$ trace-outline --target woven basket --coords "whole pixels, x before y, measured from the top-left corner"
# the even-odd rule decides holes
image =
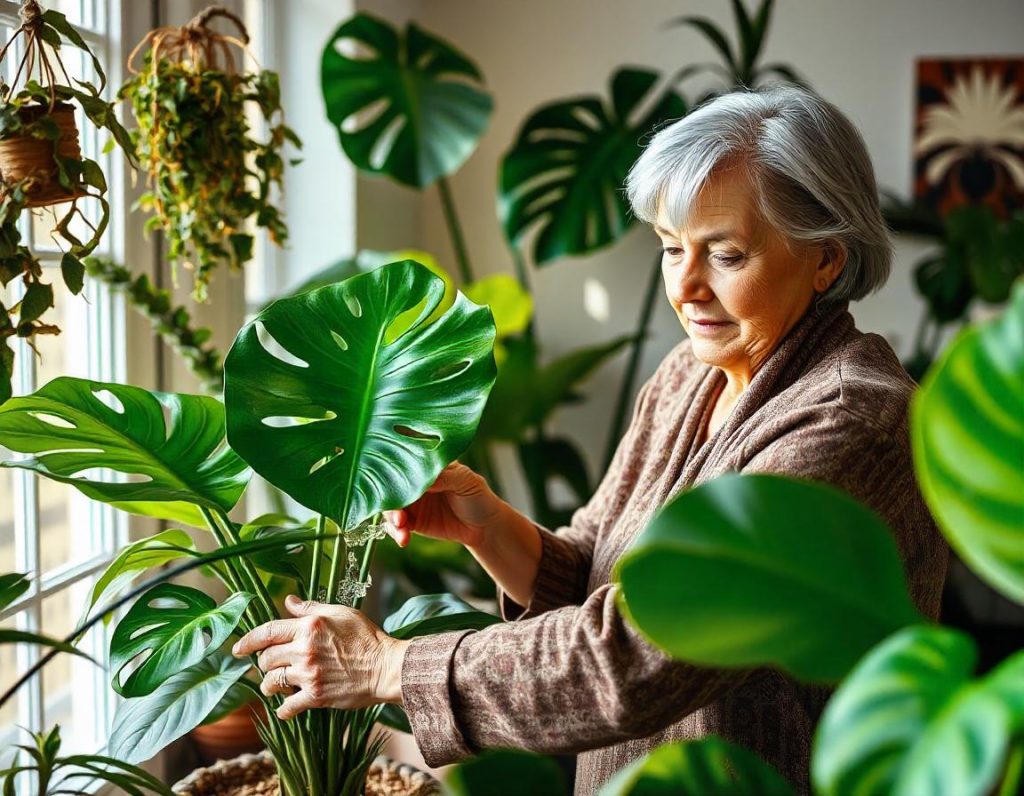
[[[280,796],[278,781],[272,756],[267,751],[260,754],[245,754],[231,760],[220,761],[208,768],[200,768],[173,786],[171,791],[182,796]],[[367,775],[365,794],[369,796],[440,796],[440,784],[428,774],[408,765],[397,762],[380,755],[372,763]]]
[[[54,142],[47,139],[38,139],[27,135],[12,137],[0,142],[0,179],[8,185],[31,177],[26,187],[27,207],[49,206],[69,201],[86,194],[81,191],[70,192],[60,185],[58,178],[58,168],[54,158]],[[25,123],[33,122],[45,115],[51,115],[61,131],[55,147],[57,155],[63,158],[82,159],[74,107],[63,103],[58,103],[50,114],[48,106],[32,104],[17,111]]]

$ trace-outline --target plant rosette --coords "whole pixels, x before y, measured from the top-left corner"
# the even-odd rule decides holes
[[[146,230],[161,229],[167,241],[169,260],[195,271],[194,298],[203,302],[213,270],[224,261],[237,270],[253,257],[253,226],[264,229],[275,244],[284,245],[288,232],[281,212],[272,201],[273,190],[282,188],[285,161],[281,154],[286,142],[301,148],[301,139],[284,123],[278,74],[270,70],[242,73],[236,71],[228,44],[244,48],[249,39],[239,19],[225,10],[212,6],[182,28],[159,28],[149,33],[131,56],[129,68],[140,48],[150,45],[141,69],[119,90],[119,98],[131,104],[138,126],[131,134],[136,152],[147,173],[148,189],[135,206],[153,214],[146,224]],[[224,16],[234,21],[241,31],[241,39],[216,33],[205,26],[212,16]],[[248,121],[249,108],[257,109],[268,127],[266,140],[258,140]]]

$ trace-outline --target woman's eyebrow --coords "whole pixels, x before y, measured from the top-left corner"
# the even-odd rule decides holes
[[[725,240],[734,240],[743,236],[737,231],[730,229],[724,229],[720,230],[713,230],[705,235],[694,238],[694,242],[701,243],[713,242]],[[664,237],[677,237],[676,233],[670,231],[663,228],[659,225],[655,224],[653,228],[656,233]]]

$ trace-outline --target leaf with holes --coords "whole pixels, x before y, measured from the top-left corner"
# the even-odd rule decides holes
[[[670,88],[651,100],[658,73],[646,70],[620,69],[612,78],[610,104],[595,96],[583,96],[543,106],[527,120],[501,166],[499,212],[507,240],[517,247],[531,228],[539,226],[532,257],[538,266],[565,255],[585,254],[612,243],[622,236],[635,222],[621,188],[629,170],[640,153],[644,137],[657,123],[683,116],[687,112],[684,100]]]
[[[972,678],[978,653],[972,638],[949,628],[918,625],[900,631],[872,650],[845,680],[826,707],[817,732],[811,772],[816,792],[823,796],[885,794],[912,796],[919,794],[953,794],[965,796],[991,794],[1003,770],[1010,741],[1024,730],[1024,653],[1015,654],[981,679]]]
[[[95,583],[85,606],[79,625],[85,624],[94,606],[116,597],[143,572],[189,555],[196,555],[194,544],[190,536],[182,530],[170,529],[159,533],[152,537],[140,540],[124,548]],[[108,615],[103,621],[109,622],[112,617]]]
[[[254,595],[244,592],[235,593],[219,606],[207,595],[195,589],[171,583],[162,583],[144,593],[117,625],[110,646],[110,665],[113,673],[112,688],[125,698],[149,695],[171,676],[199,662],[217,650],[235,628]],[[141,659],[140,665],[122,682],[121,675],[126,666]]]
[[[1012,303],[1000,318],[961,333],[930,373],[912,402],[911,421],[915,467],[922,493],[943,533],[969,566],[994,587],[1015,601],[1024,603],[1024,412],[1020,409],[1024,403],[1024,283],[1018,283]]]
[[[208,397],[152,392],[138,388],[61,376],[29,396],[14,398],[0,406],[0,441],[6,448],[35,456],[27,459],[0,462],[0,466],[17,467],[72,485],[91,498],[130,512],[204,527],[197,505],[227,511],[235,505],[248,482],[249,472],[242,460],[224,444],[224,409],[218,401]]]
[[[321,86],[329,120],[336,126],[344,152],[360,170],[386,175],[411,187],[424,188],[456,171],[475,149],[489,122],[494,101],[478,87],[483,82],[476,66],[454,48],[410,22],[403,36],[387,22],[359,13],[336,29],[323,51],[321,66]]]
[[[471,441],[496,373],[491,351],[495,332],[490,312],[458,295],[452,307],[434,323],[426,323],[444,294],[444,282],[418,263],[404,260],[323,288],[275,302],[240,331],[224,363],[228,438],[233,448],[263,477],[305,506],[334,520],[342,529],[351,529],[377,511],[409,505]]]

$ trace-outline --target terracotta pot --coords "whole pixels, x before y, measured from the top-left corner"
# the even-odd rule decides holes
[[[273,759],[267,751],[258,755],[246,754],[231,760],[221,761],[210,767],[198,769],[172,787],[174,793],[188,796],[280,796]],[[440,796],[439,783],[427,774],[412,767],[380,756],[372,763],[367,776],[365,793],[369,796]]]
[[[59,157],[81,160],[82,156],[80,147],[74,106],[64,103],[57,103],[52,112],[45,105],[30,105],[22,108],[17,112],[24,122],[31,122],[49,114],[56,122],[60,133],[55,145],[52,140],[35,138],[27,135],[13,137],[0,141],[0,177],[7,185],[32,177],[32,182],[26,187],[27,205],[31,207],[47,206],[69,201],[85,194],[84,192],[70,192],[60,185],[58,178],[58,168],[54,158],[54,149]]]
[[[244,705],[215,722],[197,727],[191,731],[190,736],[203,763],[211,763],[217,760],[234,758],[242,754],[261,751],[264,746],[254,724],[254,712],[265,715],[265,710],[261,702],[256,702],[248,705]]]

